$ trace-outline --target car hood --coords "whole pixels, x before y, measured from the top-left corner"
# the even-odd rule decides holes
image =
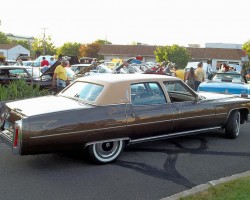
[[[41,77],[47,75],[51,76],[52,77],[56,68],[60,63],[58,59],[54,64],[47,69],[41,76]]]
[[[212,100],[223,99],[230,98],[234,98],[238,97],[238,96],[230,94],[224,94],[209,92],[200,92],[202,91],[198,92],[199,95],[203,97],[205,97],[206,100]]]
[[[241,93],[249,94],[250,86],[250,85],[246,84],[236,83],[212,82],[207,82],[205,83],[201,83],[198,90],[200,91],[217,92],[223,93],[236,94],[243,94]]]
[[[86,104],[83,103],[79,101],[61,96],[54,96],[50,95],[52,96],[47,96],[28,99],[10,102],[6,103],[6,106],[15,111],[27,117],[29,116],[33,116],[37,115],[63,111],[70,110],[80,109],[89,108],[93,107],[93,106]]]

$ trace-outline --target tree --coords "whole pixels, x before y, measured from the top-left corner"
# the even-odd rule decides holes
[[[78,57],[79,53],[79,49],[81,45],[80,43],[73,43],[67,42],[69,43],[64,43],[64,45],[58,48],[57,51],[57,55],[60,55],[61,53],[61,55],[76,56]]]
[[[157,62],[169,61],[170,62],[174,63],[180,67],[178,68],[184,69],[188,62],[191,58],[190,52],[184,47],[176,45],[173,45],[171,46],[157,47],[154,53],[156,57]]]
[[[246,50],[248,56],[250,59],[250,40],[249,40],[243,44],[242,49],[245,50]]]
[[[101,44],[100,45],[112,44],[112,43],[106,40],[99,39],[94,42]]]
[[[46,38],[45,39],[46,48],[45,53],[47,55],[54,55],[56,52],[56,48],[53,43],[52,44],[51,37],[49,36]],[[39,37],[41,38],[35,38],[33,43],[32,44],[32,48],[34,51],[35,52],[43,52],[43,38]]]
[[[170,46],[165,46],[163,47],[157,47],[155,51],[154,52],[154,53],[156,57],[156,61],[158,62],[169,61],[169,58]]]
[[[2,32],[0,32],[0,44],[9,44],[10,42],[7,36]]]
[[[111,44],[112,44],[112,43],[106,40],[103,40],[99,39],[95,41],[94,42],[89,44],[85,44],[81,45],[79,49],[79,53],[80,57],[91,57],[98,58],[100,60],[104,58],[103,55],[98,55],[98,53],[102,45]]]
[[[98,56],[99,49],[100,51],[101,44],[97,42],[95,42],[88,44],[84,44],[80,46],[79,51],[80,58],[81,57],[92,57],[100,59],[99,54]]]

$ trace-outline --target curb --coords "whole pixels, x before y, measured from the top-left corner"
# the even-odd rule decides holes
[[[212,186],[213,186],[230,181],[240,178],[250,176],[250,171],[245,172],[240,174],[236,174],[228,177],[218,179],[218,180],[209,181],[208,183],[199,185],[192,188],[176,194],[169,197],[167,197],[160,200],[178,200],[182,197],[184,197],[190,195],[195,194],[197,193],[205,190]]]

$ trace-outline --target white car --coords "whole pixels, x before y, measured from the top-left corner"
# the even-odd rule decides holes
[[[40,67],[40,61],[30,60],[32,61],[22,61],[23,66],[27,66]],[[16,62],[18,63],[13,64],[19,66],[20,66],[20,63]]]
[[[76,74],[85,68],[89,67],[91,64],[73,64],[75,65],[71,65],[71,67],[70,67],[72,71],[74,71]]]
[[[104,62],[103,64],[108,67],[108,68],[113,69],[117,66],[117,63],[115,62]]]

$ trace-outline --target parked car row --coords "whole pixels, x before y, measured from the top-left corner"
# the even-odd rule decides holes
[[[0,84],[3,85],[9,84],[11,82],[17,80],[21,80],[19,79],[25,80],[28,84],[39,85],[40,89],[47,89],[51,87],[52,83],[52,77],[47,75],[42,75],[41,71],[37,68],[28,66],[1,66],[0,69]]]

